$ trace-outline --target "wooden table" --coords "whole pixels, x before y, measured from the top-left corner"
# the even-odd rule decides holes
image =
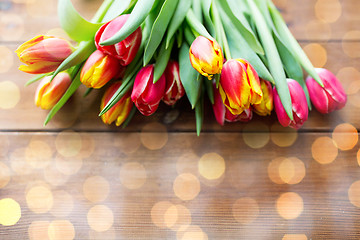
[[[248,124],[241,123],[227,124],[223,127],[216,124],[210,108],[206,108],[206,118],[201,136],[196,138],[194,114],[184,98],[174,109],[161,105],[155,115],[145,118],[138,113],[126,129],[105,126],[97,116],[102,91],[95,91],[87,98],[82,98],[82,88],[47,127],[41,126],[48,112],[35,108],[33,100],[36,84],[23,87],[30,76],[17,70],[20,64],[14,52],[18,45],[40,33],[62,35],[56,15],[56,0],[0,0],[0,239],[62,239],[291,239],[295,240],[316,239],[360,239],[360,155],[357,132],[360,127],[360,14],[360,0],[276,0],[276,4],[281,10],[292,32],[302,45],[316,67],[326,67],[337,75],[348,94],[348,103],[343,110],[326,115],[322,115],[313,110],[303,128],[298,132],[279,126],[275,116],[264,118],[256,117]],[[75,0],[74,5],[89,19],[100,4],[99,0]]]

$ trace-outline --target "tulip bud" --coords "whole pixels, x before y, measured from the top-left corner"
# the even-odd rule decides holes
[[[165,75],[166,84],[164,98],[163,96],[163,101],[168,105],[174,105],[185,93],[185,91],[182,84],[180,80],[179,67],[179,66],[178,62],[173,61],[169,61],[164,73]]]
[[[270,115],[273,109],[273,94],[272,87],[270,83],[270,82],[260,79],[261,87],[261,89],[263,93],[263,97],[260,103],[258,104],[253,104],[253,109],[258,115],[263,116]]]
[[[308,89],[311,101],[317,110],[322,114],[329,113],[335,110],[339,110],[345,106],[347,100],[347,96],[339,80],[335,76],[335,75],[326,69],[318,68],[316,70],[319,76],[323,83],[324,87],[321,87],[314,79],[309,76],[306,80],[306,84]]]
[[[308,107],[306,97],[304,92],[302,88],[298,82],[292,79],[287,79],[287,81],[290,93],[292,104],[293,120],[290,120],[282,104],[279,96],[275,87],[273,88],[275,110],[279,121],[282,126],[286,127],[288,126],[293,128],[298,129],[304,124],[308,117]]]
[[[214,74],[220,74],[222,70],[223,64],[223,56],[221,48],[219,44],[215,40],[211,40],[202,36],[198,36],[192,43],[189,51],[190,61],[194,69],[195,69],[201,74],[206,77],[210,80]]]
[[[123,96],[117,103],[101,116],[102,121],[106,124],[110,125],[111,123],[115,121],[116,126],[120,126],[126,119],[129,115],[133,104],[132,103],[130,96],[130,92],[129,92]],[[107,104],[121,85],[121,82],[117,81],[119,82],[114,82],[105,92],[101,101],[100,110],[101,112]]]
[[[220,80],[219,91],[224,104],[230,112],[234,115],[238,115],[242,113],[245,109],[249,109],[251,104],[260,104],[263,94],[261,89],[259,77],[253,67],[246,60],[240,59],[232,59],[227,61],[224,65],[221,75]]]
[[[138,109],[143,115],[148,116],[154,113],[157,109],[159,105],[161,99],[163,98],[165,90],[165,77],[163,74],[160,78],[154,85],[153,81],[154,67],[153,65],[147,65],[140,70],[136,76],[131,96],[132,101],[133,101]]]
[[[228,122],[235,122],[239,121],[244,122],[248,122],[252,119],[253,115],[251,108],[247,109],[245,109],[242,113],[238,115],[233,115],[227,108],[226,111],[225,116],[225,120]]]
[[[83,84],[89,88],[100,88],[103,86],[113,78],[117,77],[124,68],[122,67],[117,59],[98,50],[95,50],[90,56],[85,63],[82,69],[80,76],[80,80]]]
[[[64,39],[59,38],[51,36],[46,36],[40,35],[24,43],[15,51],[17,54],[21,62],[26,63],[27,65],[21,65],[19,68],[21,71],[34,74],[38,74],[51,72],[56,70],[63,60],[67,58],[74,50],[70,43]]]
[[[124,14],[101,26],[95,36],[95,42],[97,49],[118,59],[123,67],[124,66],[128,65],[134,58],[140,46],[142,35],[141,28],[139,27],[132,33],[126,38],[122,41],[113,45],[105,46],[100,45],[100,43],[114,36],[123,26],[129,17],[129,14]]]
[[[51,77],[52,76],[47,76],[42,79],[36,90],[35,97],[35,102],[36,106],[40,107],[43,109],[47,109],[45,110],[52,108],[60,99],[66,91],[70,85],[71,83],[71,79],[69,74],[65,72],[62,72],[57,74],[51,82],[50,83]]]

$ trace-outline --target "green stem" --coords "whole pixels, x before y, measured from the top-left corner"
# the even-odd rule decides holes
[[[211,13],[214,20],[216,35],[218,39],[219,43],[223,48],[226,59],[232,59],[229,46],[225,33],[223,26],[216,4],[215,0],[212,1]]]
[[[113,4],[114,0],[104,0],[104,1],[99,8],[92,19],[91,22],[96,23],[101,23],[101,22],[105,16],[107,12],[111,6]]]

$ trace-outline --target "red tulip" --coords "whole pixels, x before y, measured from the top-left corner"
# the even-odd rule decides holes
[[[280,98],[275,87],[274,87],[273,91],[274,95],[274,104],[276,113],[279,121],[282,126],[286,127],[288,126],[297,129],[301,127],[308,118],[308,107],[306,97],[304,92],[302,88],[298,82],[292,79],[287,79],[287,81],[290,93],[292,104],[293,120],[290,120],[280,100]]]
[[[105,46],[100,45],[100,43],[110,38],[116,34],[123,26],[129,17],[131,15],[125,14],[120,16],[105,24],[99,29],[95,36],[95,43],[97,48],[107,54],[111,55],[119,60],[121,65],[124,66],[128,65],[134,58],[139,48],[141,43],[142,36],[141,27],[138,28],[126,38],[122,41],[113,45]]]
[[[309,76],[306,80],[306,84],[308,89],[311,101],[315,107],[319,112],[324,114],[332,112],[332,111],[340,109],[344,107],[347,101],[347,96],[340,82],[335,75],[326,69],[318,68],[316,70],[318,74],[324,85],[322,88],[314,79]]]
[[[173,61],[169,61],[164,74],[165,74],[166,85],[165,89],[165,93],[163,99],[164,102],[168,105],[174,105],[185,93],[185,91],[182,84],[180,80],[179,67],[179,66],[178,62]]]
[[[153,65],[148,65],[143,67],[136,76],[131,96],[132,101],[133,101],[138,109],[143,115],[148,116],[154,113],[157,109],[162,98],[163,98],[165,91],[165,77],[163,74],[160,78],[154,85],[153,81],[154,67]]]

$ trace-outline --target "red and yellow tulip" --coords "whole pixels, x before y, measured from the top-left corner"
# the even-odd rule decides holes
[[[40,107],[43,109],[51,109],[60,99],[64,94],[70,85],[71,83],[71,79],[69,74],[65,72],[62,72],[57,74],[51,82],[50,83],[51,76],[47,76],[42,79],[39,84],[36,91],[35,96],[35,102],[36,106]]]
[[[272,88],[271,83],[262,79],[260,79],[261,87],[261,89],[263,93],[263,97],[260,103],[258,104],[253,104],[253,108],[254,112],[261,116],[263,116],[270,115],[273,109],[273,92]]]
[[[16,52],[21,62],[25,63],[27,65],[21,65],[18,69],[24,72],[35,74],[48,73],[56,70],[57,68],[74,50],[70,43],[64,39],[58,38],[57,37],[40,35],[26,42],[19,46]]]
[[[93,53],[92,53],[85,63],[82,69],[80,76],[80,80],[83,84],[89,88],[100,88],[103,86],[113,78],[117,77],[124,67],[120,65],[119,61],[117,59],[98,50],[97,50]]]
[[[263,94],[261,89],[259,77],[254,69],[250,64],[250,63],[243,59],[232,59],[227,61],[224,65],[221,75],[220,79],[219,90],[222,100],[224,104],[230,112],[234,115],[238,115],[242,113],[245,109],[249,109],[251,104],[259,104],[263,98]]]
[[[109,125],[115,121],[116,126],[120,126],[126,119],[128,117],[131,110],[133,104],[130,97],[130,92],[129,92],[123,96],[116,104],[105,113],[101,116],[101,118],[104,123]],[[121,82],[118,81],[110,85],[110,86],[105,92],[101,101],[100,110],[103,110],[104,108],[121,85]]]
[[[202,36],[198,36],[193,42],[190,47],[189,54],[191,63],[194,69],[195,69],[201,74],[209,79],[211,79],[214,74],[220,74],[222,70],[223,64],[223,54],[220,46],[215,40],[211,40]]]

